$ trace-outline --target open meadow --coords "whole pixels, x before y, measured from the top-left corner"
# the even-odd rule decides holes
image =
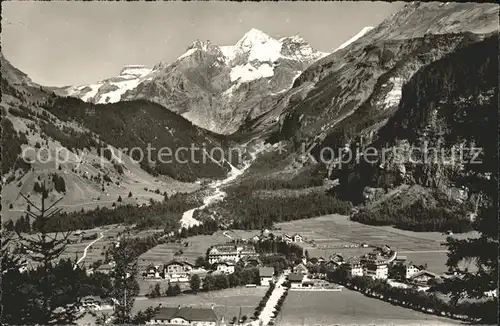
[[[387,226],[372,226],[350,221],[348,216],[333,214],[310,219],[305,219],[276,224],[276,227],[281,228],[280,233],[298,233],[304,237],[303,247],[307,250],[311,257],[327,257],[335,252],[341,254],[345,257],[358,256],[373,250],[370,248],[364,248],[358,245],[365,243],[371,246],[380,246],[387,245],[396,250],[399,256],[406,256],[407,260],[419,264],[427,263],[429,271],[439,273],[446,272],[446,248],[441,244],[445,242],[447,236],[438,232],[417,232],[402,230]],[[476,235],[475,231],[471,233],[452,235],[457,238],[463,238]]]
[[[216,244],[222,244],[232,240],[220,231],[212,235],[199,235],[190,237],[186,239],[182,239],[180,243],[176,243],[178,242],[161,244],[149,250],[140,256],[138,262],[139,270],[142,270],[150,264],[164,264],[175,258],[178,259],[184,259],[193,264],[197,258],[201,256],[205,257],[207,249]],[[182,254],[175,254],[182,252]]]
[[[252,288],[239,287],[224,290],[208,292],[207,293],[201,292],[195,295],[191,294],[182,295],[175,297],[165,297],[150,299],[143,297],[136,298],[134,306],[132,310],[132,314],[150,307],[154,307],[161,303],[162,306],[175,307],[179,305],[184,306],[200,307],[209,308],[213,305],[216,313],[219,318],[224,317],[224,321],[230,321],[234,316],[238,316],[241,307],[241,314],[249,317],[253,316],[254,311],[260,301],[264,295],[266,288],[262,287]]]
[[[324,325],[458,325],[460,322],[393,305],[389,303],[376,299],[367,297],[360,293],[345,288],[339,292],[326,291],[322,292],[294,291],[289,292],[284,304],[282,312],[276,319],[276,325],[283,326]]]

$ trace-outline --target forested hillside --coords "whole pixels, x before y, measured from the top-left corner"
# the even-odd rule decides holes
[[[154,175],[163,174],[182,181],[193,181],[199,178],[219,178],[225,176],[229,167],[221,157],[221,152],[212,148],[226,146],[222,138],[194,126],[190,122],[176,114],[169,111],[159,105],[144,100],[130,101],[108,104],[89,104],[78,99],[69,97],[65,98],[53,95],[42,105],[45,109],[64,121],[74,121],[84,126],[96,134],[104,141],[120,149],[127,149],[135,160],[141,160],[141,167]],[[148,162],[147,153],[148,144],[151,148],[151,162]],[[132,148],[141,148],[143,157],[142,161],[140,151],[131,151]],[[165,149],[162,157],[157,156],[161,148]],[[191,153],[189,150],[193,145],[198,149]],[[176,160],[175,154],[177,150],[178,155]],[[164,163],[160,162],[159,158],[163,159]]]

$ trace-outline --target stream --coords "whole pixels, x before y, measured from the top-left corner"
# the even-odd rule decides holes
[[[241,175],[248,169],[259,153],[271,147],[270,145],[266,146],[262,144],[258,144],[253,152],[248,152],[251,158],[251,159],[243,163],[245,164],[240,170],[227,161],[226,162],[230,165],[231,169],[226,178],[222,180],[216,180],[209,184],[208,189],[211,189],[208,195],[203,198],[203,205],[184,212],[180,221],[181,225],[180,230],[183,228],[187,228],[201,224],[201,222],[192,217],[196,210],[200,210],[210,205],[223,200],[227,194],[220,188],[223,186],[233,181]],[[243,145],[247,146],[253,139]]]

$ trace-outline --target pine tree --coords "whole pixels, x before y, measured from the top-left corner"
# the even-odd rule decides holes
[[[48,223],[50,219],[61,212],[62,208],[55,207],[63,198],[58,199],[47,208],[45,202],[48,197],[48,193],[44,182],[41,187],[41,206],[37,206],[32,202],[23,194],[20,195],[39,212],[31,212],[31,210],[26,210],[26,220],[29,225],[29,217],[33,218],[39,233],[37,238],[27,237],[16,229],[16,233],[22,242],[24,247],[30,251],[29,258],[33,261],[40,264],[36,271],[37,293],[38,298],[30,316],[34,319],[36,323],[44,325],[61,324],[72,324],[82,315],[79,311],[81,305],[78,287],[71,288],[71,292],[67,290],[67,284],[59,283],[54,274],[54,269],[52,262],[57,260],[66,249],[68,239],[72,232],[49,234],[48,227]],[[65,278],[72,278],[70,274],[66,273]],[[65,290],[61,290],[61,286],[65,287]]]
[[[139,287],[136,279],[137,273],[137,258],[133,247],[130,242],[130,239],[126,238],[121,240],[119,247],[113,248],[112,255],[113,259],[116,264],[113,273],[114,280],[113,289],[113,296],[117,302],[115,310],[113,314],[115,324],[123,324],[130,323],[131,317],[131,310],[135,301],[134,297],[139,293]]]
[[[21,285],[24,285],[24,289],[28,288],[23,283],[23,275],[19,272],[19,268],[26,262],[20,259],[20,255],[13,255],[10,246],[12,238],[12,233],[5,230],[1,230],[2,242],[1,241],[2,268],[1,307],[1,316],[0,323],[12,325],[30,323],[26,318],[29,307],[30,307],[28,297],[25,291],[20,290]]]
[[[473,306],[470,313],[482,318],[481,322],[496,324],[498,317],[498,297],[487,299],[485,293],[491,291],[498,291],[498,247],[499,243],[498,232],[498,222],[497,218],[498,208],[497,177],[496,173],[497,163],[497,151],[495,140],[485,150],[485,155],[482,164],[470,164],[471,171],[480,172],[485,169],[493,172],[491,178],[485,181],[483,177],[476,177],[469,180],[469,187],[476,186],[489,200],[489,204],[485,204],[481,209],[477,218],[477,230],[482,236],[473,238],[459,240],[451,237],[447,238],[448,255],[447,264],[450,271],[458,273],[458,277],[447,280],[444,284],[443,292],[451,294],[453,304],[457,304],[462,299],[482,299],[478,306]],[[478,271],[472,272],[465,268],[460,267],[460,262],[469,261],[476,265]]]
[[[199,275],[195,274],[193,274],[190,279],[190,287],[194,294],[195,292],[195,294],[199,291],[201,282]]]

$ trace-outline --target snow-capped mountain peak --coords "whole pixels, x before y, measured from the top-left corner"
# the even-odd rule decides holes
[[[256,97],[267,96],[285,91],[291,87],[295,78],[308,66],[326,54],[315,50],[299,35],[277,39],[257,29],[253,28],[244,34],[234,45],[219,46],[207,41],[197,39],[175,61],[161,61],[151,69],[140,65],[129,65],[124,67],[119,75],[93,84],[72,87],[65,90],[66,95],[76,96],[84,100],[96,103],[108,103],[139,98],[146,98],[168,107],[188,108],[187,112],[182,112],[183,116],[194,123],[211,130],[218,130],[223,127],[229,130],[228,121],[208,116],[206,112],[198,112],[200,103],[204,101],[204,97],[197,98],[197,93],[208,87],[212,87],[212,99],[220,106],[226,106],[227,110],[236,104],[246,106],[241,103],[253,103],[252,96],[245,95],[249,88],[261,88]],[[242,122],[236,119],[233,127]],[[191,104],[189,95],[194,99]],[[172,94],[166,97],[162,94]],[[162,93],[157,92],[160,88]]]
[[[251,30],[244,34],[242,38],[236,43],[236,47],[244,49],[248,49],[253,47],[256,46],[254,45],[263,44],[275,39],[263,32],[257,29],[253,28]]]
[[[118,102],[126,91],[133,89],[146,78],[154,70],[143,65],[126,65],[121,70],[118,76],[102,80],[94,84],[74,86],[66,87],[65,94],[78,97],[85,101],[91,101],[97,103],[111,103]]]

